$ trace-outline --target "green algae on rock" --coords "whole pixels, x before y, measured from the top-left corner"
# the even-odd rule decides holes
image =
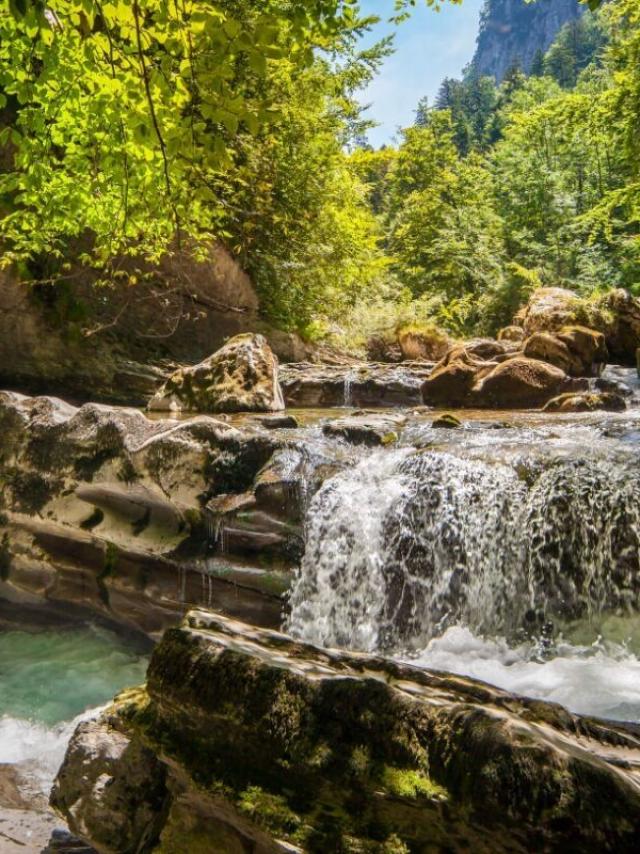
[[[195,610],[180,628],[169,630],[153,654],[146,687],[125,693],[94,724],[89,745],[85,725],[77,731],[55,785],[51,801],[73,829],[103,852],[135,850],[144,836],[145,850],[172,854],[177,851],[331,852],[384,854],[446,850],[489,852],[524,852],[533,850],[634,851],[640,820],[640,735],[637,728],[574,716],[556,705],[519,698],[469,679],[416,669],[390,660],[312,647],[276,632],[258,629]],[[141,784],[119,804],[122,816],[95,809],[95,780],[103,780],[99,792],[123,793],[132,773]],[[145,774],[155,761],[164,769],[145,781]],[[112,738],[115,750],[94,750],[93,743],[107,745]]]
[[[284,410],[285,406],[278,378],[278,360],[263,335],[244,334],[236,336],[210,357],[197,365],[177,370],[149,402],[149,409],[153,411],[184,411],[212,413],[261,412],[275,412]]]

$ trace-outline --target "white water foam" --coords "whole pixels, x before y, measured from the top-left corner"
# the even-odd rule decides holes
[[[640,662],[636,656],[640,626],[640,480],[637,460],[589,452],[532,460],[527,455],[483,458],[458,452],[405,449],[374,452],[324,483],[309,505],[306,523],[306,552],[292,594],[288,630],[295,636],[320,645],[384,652],[423,666],[472,676],[510,691],[563,704],[576,712],[640,721]],[[596,640],[602,624],[611,629],[618,620],[618,629],[603,632],[608,641]]]
[[[540,657],[537,650],[529,645],[511,647],[504,639],[488,640],[478,637],[467,628],[456,626],[448,629],[442,636],[431,641],[424,651],[408,661],[415,666],[469,676],[518,694],[561,704],[574,712],[619,720],[640,721],[640,660],[623,646],[599,641],[590,646],[577,646],[566,643],[559,643],[546,658]]]
[[[87,710],[70,721],[49,727],[42,723],[16,718],[6,715],[0,718],[0,764],[15,765],[22,779],[31,792],[48,796],[56,774],[63,760],[69,740],[78,724],[99,714],[103,707]]]

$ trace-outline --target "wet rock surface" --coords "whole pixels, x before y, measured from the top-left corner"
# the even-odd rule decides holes
[[[72,742],[52,793],[52,802],[76,832],[102,852],[133,850],[144,838],[147,850],[169,851],[188,850],[280,852],[471,850],[481,852],[522,852],[534,850],[635,851],[640,820],[640,733],[637,727],[575,716],[556,705],[519,698],[470,679],[417,669],[385,659],[319,648],[195,610],[181,627],[168,631],[152,657],[146,688],[123,693],[97,722],[81,725]]]
[[[568,393],[553,399],[546,404],[543,411],[559,413],[570,413],[591,412],[599,410],[614,412],[620,412],[625,411],[627,406],[624,396],[614,391],[601,391],[597,392]]]
[[[380,415],[375,413],[364,413],[356,412],[349,417],[330,421],[322,427],[324,435],[345,440],[351,443],[371,447],[391,445],[398,441],[400,428],[406,423],[406,418],[399,416]]]
[[[433,368],[433,362],[406,362],[398,365],[376,363],[364,363],[357,365],[317,365],[309,363],[300,363],[281,366],[279,377],[287,407],[326,407],[347,406],[364,407],[377,406],[381,407],[412,406],[421,404],[420,387]]]
[[[279,476],[270,487],[266,483],[268,465],[278,449],[289,444],[279,433],[250,423],[238,428],[222,420],[201,416],[186,421],[150,420],[138,411],[89,404],[78,409],[53,398],[29,398],[12,393],[0,394],[0,429],[4,438],[0,458],[0,597],[34,607],[61,604],[94,611],[124,626],[154,635],[178,619],[190,603],[210,604],[254,622],[278,625],[292,557],[299,552],[299,508],[273,497],[283,486],[296,492],[296,474]],[[248,494],[244,507],[231,498]]]

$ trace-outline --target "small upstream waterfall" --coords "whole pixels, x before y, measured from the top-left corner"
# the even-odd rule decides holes
[[[497,461],[443,451],[418,451],[411,449],[375,452],[328,480],[313,499],[308,512],[305,556],[291,597],[290,632],[318,644],[384,651],[419,650],[451,627],[464,627],[483,637],[506,637],[514,641],[552,633],[555,625],[608,613],[627,614],[640,609],[640,465],[584,454],[526,464],[520,459]]]

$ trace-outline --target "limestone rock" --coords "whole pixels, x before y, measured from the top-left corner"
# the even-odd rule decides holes
[[[209,358],[194,367],[180,369],[173,374],[162,388],[149,402],[148,408],[153,411],[182,411],[222,413],[279,411],[284,409],[284,402],[278,378],[278,361],[263,335],[242,334],[235,337]]]
[[[71,739],[62,768],[55,782],[51,797],[51,805],[69,820],[69,824],[80,837],[90,841],[103,854],[122,854],[149,848],[157,838],[164,803],[166,799],[166,769],[152,752],[125,734],[111,729],[106,720],[82,722]]]
[[[190,604],[205,604],[257,623],[277,626],[281,618],[282,595],[299,554],[298,509],[290,502],[278,513],[255,498],[259,476],[283,444],[293,456],[295,439],[265,429],[249,416],[238,426],[204,415],[185,420],[150,419],[139,411],[88,404],[79,409],[54,398],[32,398],[5,392],[0,393],[0,489],[4,506],[0,521],[0,583],[2,597],[43,607],[70,606],[107,617],[128,628],[156,637],[167,624],[175,624]],[[256,510],[242,519],[240,512],[215,513],[211,502],[224,495],[228,500],[249,494]],[[290,494],[306,472],[290,474]],[[254,566],[246,560],[249,542]]]
[[[304,363],[283,365],[280,370],[280,381],[287,407],[319,408],[343,406],[367,407],[376,406],[394,407],[399,406],[412,406],[421,403],[420,388],[425,379],[429,376],[433,365],[427,362],[406,362],[396,365],[367,363],[333,365]]]
[[[524,699],[467,678],[423,670],[381,658],[317,648],[289,638],[194,610],[180,628],[169,630],[152,656],[146,688],[124,694],[90,731],[82,724],[56,781],[53,800],[73,830],[102,852],[134,851],[146,829],[147,850],[289,852],[371,852],[440,850],[489,852],[562,851],[630,852],[636,849],[640,814],[640,740],[637,727],[578,717],[553,704]],[[166,771],[150,773],[154,761],[141,745],[148,744]]]

